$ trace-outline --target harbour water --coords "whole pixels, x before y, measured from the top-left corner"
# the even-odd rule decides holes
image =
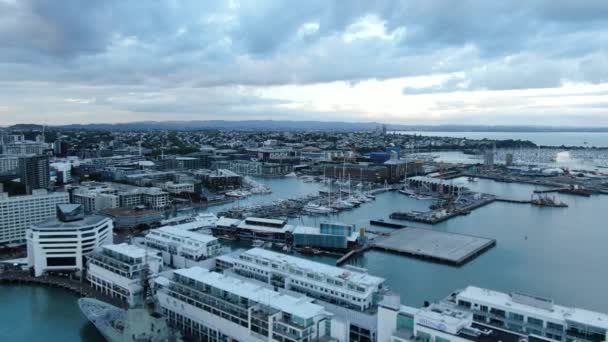
[[[608,206],[608,196],[584,197],[561,195],[560,199],[568,203],[570,208],[542,208],[522,204],[494,203],[473,212],[433,226],[399,221],[407,225],[449,232],[469,234],[497,239],[497,246],[462,267],[443,265],[372,250],[350,262],[355,265],[367,268],[370,273],[386,278],[391,290],[401,295],[404,302],[411,305],[422,305],[425,300],[433,301],[444,297],[454,290],[470,284],[505,291],[516,291],[549,297],[560,303],[608,312],[608,296],[605,291],[608,275],[606,270],[608,231],[605,222],[608,217],[604,211]],[[24,340],[4,337],[17,336],[34,341],[48,340],[48,336],[60,336],[62,341],[95,341],[95,331],[80,314],[74,295],[54,288],[0,287],[0,318],[3,323],[0,333],[0,341]],[[431,201],[413,199],[396,192],[379,194],[374,202],[362,204],[359,208],[328,217],[308,216],[292,219],[292,223],[316,225],[325,220],[336,220],[369,228],[369,219],[387,219],[391,212],[401,210],[425,210]],[[252,204],[261,201],[268,203],[280,198],[294,198],[314,192],[322,187],[317,183],[306,183],[295,177],[259,180],[274,189],[270,195],[255,195],[236,203],[208,208],[213,213],[230,206]],[[476,190],[510,198],[528,199],[535,187],[530,185],[479,180],[474,183],[462,178],[453,181]],[[334,264],[336,258],[318,255],[315,260]],[[373,226],[373,230],[391,230]]]
[[[6,342],[13,341],[28,341],[32,342],[53,341],[82,341],[101,342],[105,341],[93,325],[82,316],[76,302],[78,297],[74,294],[64,289],[33,286],[0,285],[0,335],[0,341]]]
[[[427,131],[400,131],[397,133],[415,135],[441,137],[448,137],[474,139],[485,139],[504,140],[508,139],[521,140],[528,140],[538,145],[547,146],[574,146],[597,147],[608,147],[608,133],[600,132],[596,133],[582,132],[449,132]]]

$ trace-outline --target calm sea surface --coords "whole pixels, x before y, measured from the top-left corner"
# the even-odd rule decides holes
[[[370,273],[386,278],[390,288],[401,295],[403,303],[420,306],[426,300],[433,301],[444,297],[454,290],[471,284],[506,291],[517,291],[554,298],[556,302],[600,311],[608,312],[608,295],[606,291],[608,273],[606,269],[608,233],[607,220],[608,196],[593,196],[589,198],[563,195],[559,198],[571,206],[565,209],[541,208],[518,204],[495,203],[479,209],[466,216],[459,217],[437,225],[407,224],[442,231],[479,235],[497,239],[497,246],[466,265],[458,268],[376,251],[369,252],[357,259],[351,260],[354,265],[368,268]],[[74,295],[62,290],[39,287],[0,287],[0,341],[45,341],[50,339],[65,341],[94,341],[100,337],[80,313]],[[316,225],[325,220],[335,220],[355,224],[359,227],[369,227],[369,219],[387,218],[390,213],[397,210],[425,210],[431,202],[412,199],[398,193],[386,193],[378,196],[376,201],[364,204],[360,208],[329,217],[306,217],[291,219],[292,223]],[[294,177],[260,180],[274,189],[272,194],[253,196],[244,200],[219,207],[212,207],[208,211],[216,212],[227,207],[262,202],[268,203],[280,198],[295,197],[318,191],[321,187],[318,183],[305,183]],[[455,179],[455,183],[464,184],[473,189],[512,198],[527,199],[535,188],[530,185],[497,182],[482,180],[470,183],[465,179]],[[333,263],[335,259],[326,256],[314,258],[322,262]],[[387,228],[373,227],[373,231]]]
[[[408,134],[412,134],[426,136],[447,137],[451,137],[473,139],[483,139],[504,140],[508,139],[523,140],[528,140],[538,145],[549,146],[585,146],[608,147],[608,133],[565,132],[447,132],[425,131],[401,131],[397,133]]]

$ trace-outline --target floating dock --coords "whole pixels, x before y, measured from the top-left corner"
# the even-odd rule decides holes
[[[410,256],[436,262],[443,263],[455,266],[461,266],[492,247],[496,245],[496,240],[492,239],[469,235],[442,232],[426,229],[408,227],[393,232],[387,237],[379,238],[373,243],[372,248],[376,249]]]

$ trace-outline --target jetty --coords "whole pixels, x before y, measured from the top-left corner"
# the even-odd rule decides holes
[[[371,246],[374,249],[405,255],[435,262],[447,264],[455,266],[461,266],[496,245],[496,240],[477,236],[453,233],[441,232],[427,229],[408,227],[393,232],[387,237],[382,237],[373,242]]]
[[[407,227],[406,226],[401,224],[390,222],[385,221],[381,219],[377,220],[370,220],[370,225],[380,226],[383,227],[399,229]]]

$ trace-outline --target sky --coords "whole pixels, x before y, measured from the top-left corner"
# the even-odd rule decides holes
[[[145,120],[242,120],[246,119],[368,121],[401,124],[534,125],[569,126],[608,126],[608,0],[531,0],[493,1],[481,0],[359,1],[355,0],[259,1],[164,0],[146,1],[103,0],[0,0],[0,126],[21,123],[61,124],[131,122]]]

